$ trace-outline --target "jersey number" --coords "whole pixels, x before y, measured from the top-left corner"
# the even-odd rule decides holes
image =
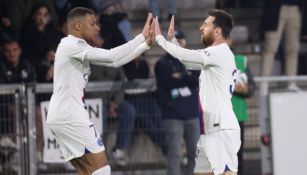
[[[229,88],[230,92],[230,94],[233,94],[235,87],[236,79],[236,75],[235,77],[237,70],[235,70],[232,72],[233,82],[230,86]]]

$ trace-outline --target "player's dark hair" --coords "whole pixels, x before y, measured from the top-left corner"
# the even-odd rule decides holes
[[[71,9],[67,16],[67,20],[68,22],[76,18],[83,17],[84,17],[88,14],[93,15],[95,15],[95,12],[93,10],[83,7],[75,7],[77,8],[73,8],[72,11]]]
[[[215,21],[214,19],[213,23],[216,27],[220,27],[222,30],[222,34],[225,39],[228,38],[229,38],[231,30],[232,30],[233,26],[233,19],[232,15],[225,11],[216,9],[210,9],[208,13],[211,16],[215,17]]]

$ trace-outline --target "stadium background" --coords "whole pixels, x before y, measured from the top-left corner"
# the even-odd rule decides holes
[[[199,27],[207,13],[208,9],[217,7],[229,10],[233,15],[235,19],[235,27],[232,35],[236,52],[247,55],[249,59],[251,69],[255,77],[257,87],[255,95],[248,100],[249,111],[250,119],[245,123],[246,131],[245,136],[246,142],[244,150],[245,152],[244,160],[246,164],[245,169],[245,175],[271,174],[273,169],[272,160],[271,143],[266,144],[266,136],[270,137],[270,130],[269,115],[265,112],[269,111],[269,101],[268,94],[275,92],[282,92],[286,91],[286,84],[290,81],[297,81],[302,90],[306,90],[307,81],[306,72],[307,60],[307,49],[306,44],[302,40],[301,44],[299,64],[299,76],[293,77],[289,77],[281,76],[281,69],[284,63],[281,59],[277,58],[274,68],[275,76],[267,79],[259,76],[260,74],[261,54],[263,50],[263,43],[259,36],[259,27],[262,15],[262,9],[263,1],[247,1],[243,2],[238,0],[229,1],[217,0],[177,0],[177,14],[176,19],[179,23],[186,36],[188,44],[188,48],[202,48],[199,38]],[[8,85],[4,84],[0,85],[0,103],[1,107],[7,107],[11,110],[1,110],[1,116],[8,116],[11,111],[16,116],[5,120],[11,120],[15,123],[10,134],[0,134],[0,138],[10,138],[15,143],[12,145],[0,144],[1,154],[0,174],[26,174],[75,174],[70,166],[62,163],[44,163],[41,155],[37,155],[36,141],[38,136],[42,137],[41,131],[36,128],[36,113],[38,102],[46,100],[52,91],[52,84],[32,83],[28,84],[21,83]],[[128,164],[124,166],[117,165],[110,160],[112,169],[112,174],[118,175],[125,174],[146,174],[150,175],[159,174],[165,174],[165,158],[161,152],[144,133],[144,129],[140,128],[136,124],[136,129],[134,137],[128,153]],[[164,53],[159,47],[155,46],[144,54],[151,68],[151,78],[148,80],[129,82],[111,82],[91,83],[86,91],[88,95],[92,97],[90,93],[99,93],[103,94],[102,102],[108,96],[109,92],[118,89],[146,89],[151,92],[155,90],[155,84],[153,72],[153,67],[155,63]],[[142,0],[123,0],[121,1],[131,23],[134,35],[141,31],[149,6],[148,1]],[[108,154],[111,154],[111,150],[116,136],[117,123],[116,119],[103,119],[103,136]],[[153,107],[153,116],[159,117],[160,111],[154,107],[156,99],[152,92],[138,99],[143,103],[150,103]],[[168,26],[167,16],[168,14],[165,3],[161,3],[161,26],[165,33]],[[182,167],[184,167],[185,163],[183,151]],[[105,105],[101,106],[105,111]]]

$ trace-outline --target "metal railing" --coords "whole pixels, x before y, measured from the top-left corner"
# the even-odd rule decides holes
[[[27,85],[21,84],[15,85],[0,85],[1,127],[0,139],[4,138],[8,138],[15,144],[15,148],[11,148],[7,145],[0,145],[1,149],[0,153],[1,157],[1,161],[0,174],[8,174],[12,172],[19,175],[52,174],[74,173],[74,171],[70,166],[62,163],[44,163],[42,158],[43,134],[42,126],[39,125],[41,121],[40,104],[41,101],[48,101],[52,92],[52,84],[32,84]],[[126,166],[120,166],[112,161],[112,151],[116,138],[118,119],[107,117],[106,112],[107,102],[113,92],[130,89],[134,91],[137,89],[146,90],[146,95],[138,96],[126,95],[126,100],[140,100],[138,104],[150,104],[147,106],[152,106],[152,117],[160,118],[160,113],[159,109],[156,105],[156,98],[153,92],[156,88],[154,80],[143,80],[130,83],[114,82],[101,82],[89,83],[86,89],[86,93],[89,98],[101,98],[103,102],[103,135],[107,152],[113,171],[139,171],[145,169],[165,169],[165,159],[158,145],[146,135],[147,129],[141,127],[141,124],[137,122],[132,140],[127,154],[128,162]],[[249,104],[249,108],[250,120],[245,123],[247,131],[245,134],[246,141],[245,148],[245,161],[251,163],[246,165],[249,170],[248,174],[272,174],[272,153],[271,146],[263,143],[260,138],[265,135],[270,136],[269,95],[272,92],[276,92],[287,91],[287,84],[290,82],[296,82],[302,90],[307,88],[307,76],[290,77],[283,76],[279,77],[255,77],[257,88],[255,95],[248,100]],[[15,159],[15,163],[10,162],[13,156]],[[141,113],[143,117],[149,113]],[[11,132],[5,132],[2,130],[8,130]],[[6,123],[13,123],[10,126]],[[142,144],[145,139],[145,145]]]
[[[24,84],[13,84],[9,85],[0,85],[0,106],[1,110],[0,117],[0,131],[1,129],[0,138],[0,155],[1,159],[0,170],[0,174],[10,174],[15,173],[21,175],[25,175],[27,170],[27,154],[28,150],[27,135],[27,124],[25,114],[25,110],[24,95],[21,93],[24,92],[25,86]]]

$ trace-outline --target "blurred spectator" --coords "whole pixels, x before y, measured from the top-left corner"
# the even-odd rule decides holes
[[[263,55],[262,70],[262,76],[271,76],[275,55],[277,50],[282,36],[284,35],[285,47],[286,67],[285,74],[295,76],[293,75],[297,75],[298,60],[298,56],[300,43],[300,34],[302,26],[302,22],[307,23],[302,20],[302,13],[306,10],[303,3],[307,3],[305,1],[295,0],[277,0],[273,1],[265,1],[262,23],[264,38],[265,42]],[[288,85],[288,89],[294,91],[299,90],[295,82],[290,82]]]
[[[167,175],[180,175],[182,171],[180,167],[182,151],[182,138],[184,138],[187,150],[187,171],[183,174],[189,175],[193,174],[195,163],[196,147],[200,134],[198,115],[198,83],[199,71],[188,71],[185,67],[179,60],[174,58],[170,54],[166,54],[155,64],[155,73],[157,81],[158,101],[162,111],[162,116],[164,124],[165,138],[167,146]],[[175,36],[178,42],[181,47],[186,47],[186,41],[183,33],[179,31],[175,31]]]
[[[248,59],[246,56],[237,54],[235,57],[236,66],[238,71],[238,76],[236,80],[236,84],[235,88],[234,93],[231,100],[232,101],[233,109],[239,122],[241,134],[241,146],[238,153],[238,175],[243,175],[244,165],[243,152],[244,154],[244,124],[248,119],[248,108],[247,104],[246,99],[247,98],[251,97],[254,93],[256,86],[254,81],[253,76],[248,65]]]
[[[34,67],[26,60],[22,58],[21,57],[22,50],[19,45],[19,43],[15,40],[7,40],[3,45],[3,51],[4,59],[2,63],[1,61],[0,68],[0,83],[4,83],[8,84],[9,83],[36,82],[36,73]]]
[[[172,16],[172,15],[176,15],[177,13],[177,5],[176,7],[177,0],[166,0],[167,5],[168,15],[167,19],[170,20]],[[160,13],[160,9],[159,5],[158,0],[149,0],[150,6],[150,8],[154,15],[160,17],[161,19]]]
[[[15,40],[8,40],[3,43],[2,48],[4,58],[0,62],[0,84],[24,83],[29,82],[36,82],[36,75],[34,67],[26,60],[20,57],[22,51],[17,41]],[[3,95],[0,100],[4,104],[1,104],[0,127],[0,135],[5,134],[11,134],[15,132],[16,116],[16,111],[15,106],[13,102],[15,97],[11,95]],[[6,137],[1,137],[1,144],[7,145],[13,147],[14,143],[10,138]]]
[[[54,65],[53,67],[55,56],[56,48],[54,47],[50,47],[45,54],[45,55],[39,63],[38,67],[37,68],[37,73],[38,77],[37,78],[39,83],[52,83],[53,81],[53,71]]]
[[[66,20],[62,20],[60,24],[59,22],[58,29],[59,33],[60,31],[60,38],[66,37],[68,34],[68,30],[67,21]]]
[[[66,19],[68,12],[72,9],[76,7],[89,7],[89,5],[88,0],[53,0],[56,13],[58,19],[54,21],[58,24],[62,24]]]
[[[123,159],[121,152],[127,152],[130,145],[131,140],[130,139],[136,129],[137,130],[143,131],[161,150],[164,154],[166,151],[164,135],[160,113],[159,109],[156,103],[156,100],[154,92],[150,92],[148,89],[140,88],[135,89],[134,87],[132,88],[127,88],[125,91],[125,99],[131,104],[132,104],[135,110],[135,115],[123,116],[123,118],[119,120],[119,124],[117,138],[117,143],[113,149],[113,158],[119,163],[126,163],[117,161]],[[134,82],[136,80],[145,79],[149,78],[149,67],[147,62],[144,58],[144,56],[140,56],[124,66],[125,73],[130,83]]]
[[[121,2],[121,0],[91,0],[94,9],[100,14],[114,15],[119,17],[118,20],[117,26],[120,31],[125,39],[126,42],[132,39],[132,30],[130,22],[128,19],[127,13],[125,11]],[[108,26],[102,25],[103,27],[107,27]],[[103,23],[101,22],[101,24],[105,24]]]
[[[263,7],[264,1],[266,0],[217,0],[216,2],[217,8],[259,8]]]
[[[91,3],[93,7],[100,15],[100,20],[99,20],[101,28],[101,35],[105,42],[104,44],[104,48],[109,49],[120,45],[132,39],[132,32],[131,25],[127,18],[127,12],[126,14],[121,3],[119,0],[91,0]]]
[[[7,0],[6,3],[7,16],[9,20],[10,20],[15,31],[16,31],[19,33],[21,29],[23,24],[27,17],[30,13],[31,9],[33,6],[38,0]]]
[[[128,80],[131,81],[135,80],[136,79],[145,79],[149,78],[149,66],[145,58],[145,54],[142,54],[142,55],[136,58],[132,61],[130,63],[126,64],[122,67],[124,67],[125,74]]]
[[[50,47],[58,44],[61,38],[60,33],[56,29],[51,19],[49,11],[49,7],[44,3],[38,3],[33,6],[30,14],[24,24],[21,31],[20,36],[20,43],[23,50],[23,54],[24,58],[29,59],[30,62],[37,67],[37,63],[39,63],[41,58],[43,58],[45,53]]]
[[[1,44],[6,40],[9,38],[16,38],[17,36],[17,32],[13,27],[11,20],[8,18],[8,14],[6,6],[7,6],[7,2],[5,1],[0,1],[0,44]]]

